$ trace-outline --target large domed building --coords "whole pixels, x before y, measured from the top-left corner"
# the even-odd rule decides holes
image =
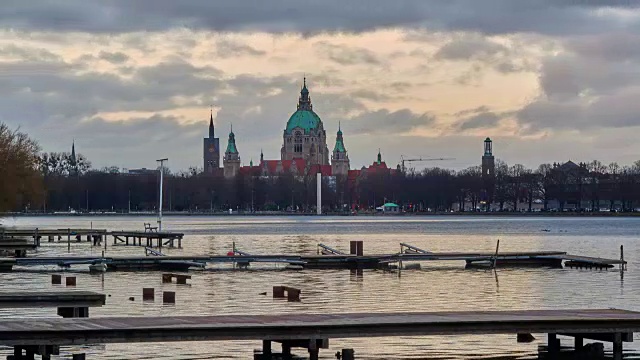
[[[283,135],[283,144],[281,150],[281,161],[287,160],[302,159],[309,165],[329,165],[329,152],[326,141],[326,133],[321,119],[313,110],[310,96],[306,84],[306,79],[304,79],[296,111],[292,114],[287,123]]]

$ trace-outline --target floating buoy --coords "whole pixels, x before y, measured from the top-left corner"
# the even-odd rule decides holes
[[[235,254],[235,253],[231,251],[227,253],[227,256],[234,256]]]

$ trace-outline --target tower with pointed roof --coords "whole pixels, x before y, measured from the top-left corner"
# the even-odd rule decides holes
[[[220,155],[219,138],[215,138],[215,132],[213,120],[212,110],[211,109],[209,128],[208,137],[204,138],[203,145],[203,159],[204,163],[203,168],[205,173],[214,174],[219,170],[220,166]]]
[[[495,176],[495,159],[492,152],[492,141],[488,136],[484,141],[484,152],[481,165],[482,169],[482,177],[483,187],[481,199],[484,202],[486,211],[490,211],[495,192],[495,185],[496,181]]]
[[[73,140],[72,143],[72,147],[70,157],[70,162],[71,170],[70,168],[71,175],[75,176],[79,175],[79,172],[77,160],[75,149],[75,140]]]
[[[227,147],[223,158],[224,176],[226,178],[233,178],[238,174],[240,167],[241,160],[237,148],[235,140],[235,135],[233,132],[232,127],[229,134]]]
[[[305,160],[308,165],[329,165],[329,153],[326,140],[326,133],[324,129],[322,121],[318,115],[314,112],[309,91],[306,85],[306,76],[303,81],[303,86],[301,89],[296,111],[292,114],[287,123],[283,135],[283,144],[281,150],[281,160],[288,160],[301,159]]]
[[[331,159],[331,166],[333,175],[346,176],[350,168],[350,164],[348,154],[345,147],[343,137],[343,135],[340,124],[339,127],[336,138],[336,142],[333,151]]]

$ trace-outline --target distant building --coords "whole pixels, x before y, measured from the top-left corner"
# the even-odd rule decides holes
[[[481,165],[483,187],[480,201],[484,206],[485,210],[489,211],[495,195],[495,159],[492,150],[492,141],[488,136],[484,141],[484,152]]]
[[[347,176],[350,166],[349,158],[344,144],[343,135],[340,125],[337,134],[336,141],[331,159],[331,163],[332,175],[337,176]]]
[[[138,168],[140,169],[128,169],[126,172],[127,175],[155,175],[159,173],[157,169]]]
[[[237,148],[235,140],[235,135],[232,129],[229,134],[227,147],[225,153],[223,160],[224,166],[224,178],[233,178],[239,173],[240,169],[240,164],[241,160]]]
[[[285,161],[297,159],[301,159],[310,164],[329,165],[329,153],[326,141],[326,133],[321,119],[313,110],[309,91],[306,86],[306,79],[305,77],[300,94],[297,110],[292,114],[287,123],[283,135],[283,144],[281,150],[281,160]]]
[[[215,130],[214,128],[212,112],[211,111],[208,137],[203,139],[203,169],[205,173],[214,174],[218,172],[220,167],[220,155],[219,138],[215,138]]]

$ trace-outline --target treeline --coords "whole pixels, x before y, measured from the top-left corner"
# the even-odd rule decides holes
[[[519,164],[512,165],[496,160],[494,177],[483,176],[481,168],[477,166],[458,171],[431,167],[418,172],[410,169],[406,173],[387,171],[364,172],[357,178],[333,177],[323,178],[322,190],[324,211],[372,210],[386,202],[395,202],[408,211],[440,212],[445,211],[508,211],[556,210],[595,211],[603,209],[629,211],[640,208],[640,161],[624,167],[614,163],[606,165],[596,160],[586,163],[543,164],[533,170]],[[59,153],[41,153],[38,144],[24,133],[0,123],[0,211],[54,212],[59,211],[98,212],[157,211],[159,171],[150,171],[133,174],[121,172],[117,167],[93,169],[90,162],[81,154]],[[206,174],[194,168],[178,173],[165,172],[164,210],[201,212],[234,210],[253,211],[315,211],[316,197],[316,175],[297,177],[289,175],[274,177],[261,177],[257,167],[253,173],[243,173],[230,180]]]
[[[323,206],[325,211],[372,210],[386,202],[396,202],[407,211],[496,211],[570,209],[578,211],[595,211],[605,207],[612,210],[633,211],[640,202],[640,160],[631,166],[620,166],[615,163],[605,165],[596,160],[588,163],[542,164],[536,169],[529,169],[519,164],[511,166],[497,159],[494,178],[483,177],[479,166],[457,171],[438,168],[430,168],[418,171],[366,174],[352,181],[341,177],[322,179]],[[164,195],[164,210],[198,212],[235,210],[252,211],[275,211],[282,210],[308,212],[315,211],[316,195],[316,176],[294,177],[290,175],[275,177],[261,177],[256,169],[256,174],[241,174],[230,180],[205,174],[193,168],[176,174],[165,170]],[[116,168],[94,170],[87,168],[75,173],[62,165],[60,172],[42,168],[46,199],[39,210],[56,211],[156,211],[158,200],[158,172],[135,174],[122,173]]]

